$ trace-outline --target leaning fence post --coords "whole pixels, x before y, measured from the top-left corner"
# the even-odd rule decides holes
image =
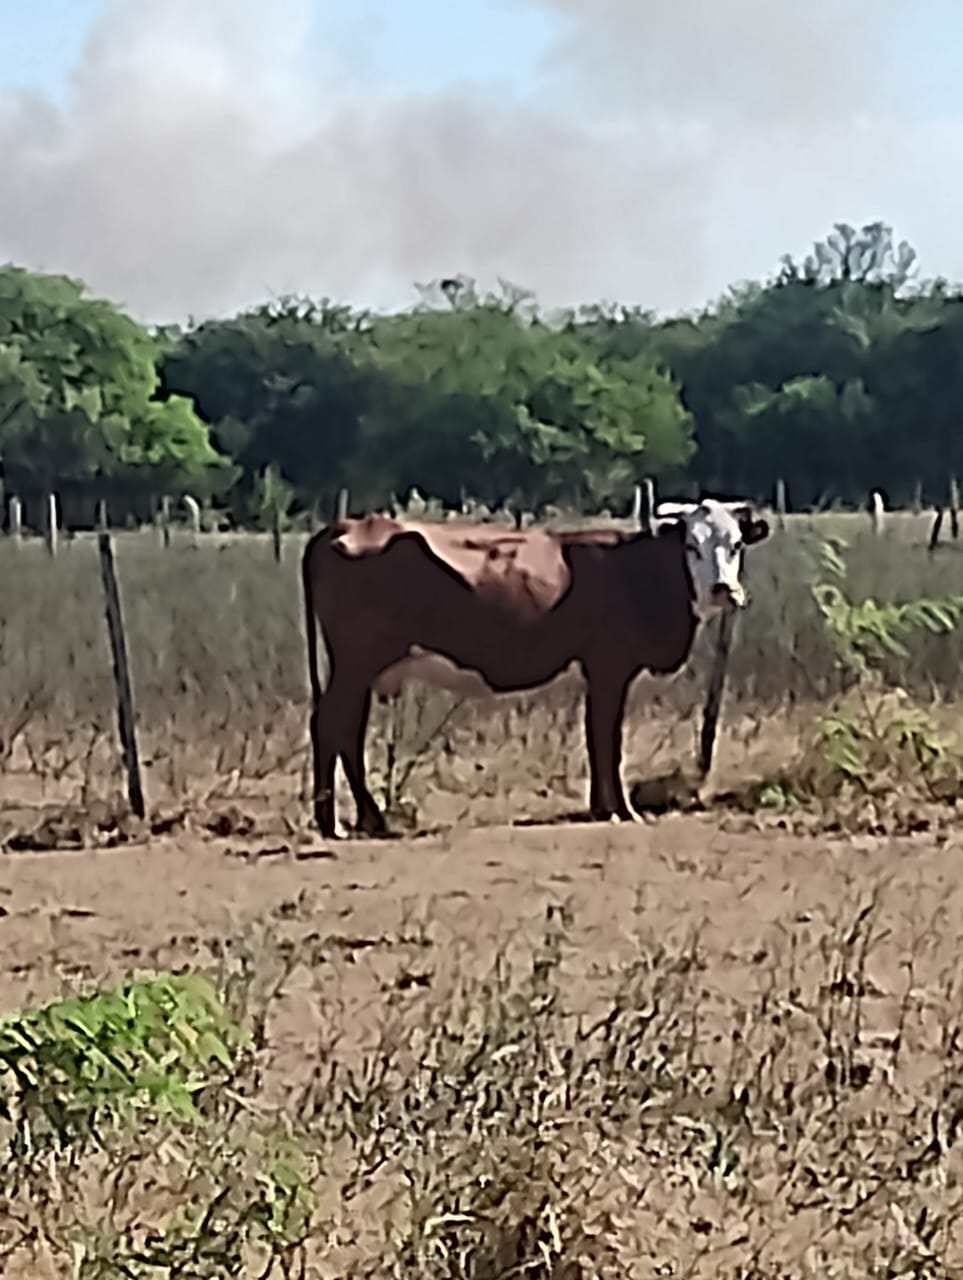
[[[949,498],[950,520],[951,535],[954,540],[959,538],[959,490],[957,480],[955,475],[950,477],[949,486]]]
[[[135,715],[121,605],[105,504],[101,501],[98,505],[98,546],[105,603],[105,614],[111,648],[114,680],[117,699],[118,723],[127,780],[128,797],[131,809],[137,817],[143,819],[146,811],[141,779],[136,739]]]
[[[45,530],[45,539],[47,550],[51,557],[56,555],[58,548],[58,519],[56,495],[52,492],[47,494]]]
[[[346,520],[349,500],[349,494],[347,488],[342,488],[337,495],[336,520],[340,522]]]
[[[190,495],[184,495],[183,502],[189,513],[190,521],[194,544],[196,545],[198,536],[201,530],[200,507],[197,501]]]
[[[931,554],[935,552],[938,544],[944,515],[944,511],[942,507],[937,507],[934,523],[933,523],[928,543],[928,552]]]
[[[737,610],[733,607],[726,607],[719,621],[716,646],[707,694],[700,737],[699,767],[702,778],[706,779],[711,767],[729,660],[736,624]]]

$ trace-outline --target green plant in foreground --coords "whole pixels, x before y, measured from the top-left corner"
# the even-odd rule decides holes
[[[913,704],[902,689],[885,689],[882,667],[888,657],[909,658],[906,640],[913,632],[949,633],[963,617],[963,595],[883,603],[871,598],[853,602],[847,591],[847,568],[843,553],[846,543],[837,537],[818,544],[820,574],[810,586],[838,665],[852,687],[817,724],[817,763],[808,770],[811,791],[835,790],[846,782],[868,790],[881,782],[918,780],[932,792],[956,783],[960,758],[955,742],[941,732],[929,714]]]
[[[60,1260],[72,1259],[77,1280],[147,1279],[224,1280],[246,1273],[294,1275],[316,1214],[316,1158],[309,1140],[269,1106],[257,1105],[249,1093],[252,1037],[228,1011],[234,1002],[201,976],[164,974],[17,1012],[0,1021],[0,1149],[7,1171],[0,1193],[0,1259],[33,1246],[32,1221]]]
[[[197,975],[162,975],[130,982],[119,988],[58,1000],[39,1009],[14,1013],[0,1022],[0,1116],[12,1126],[6,1144],[11,1156],[25,1160],[46,1149],[62,1150],[70,1145],[98,1139],[98,1131],[137,1117],[171,1118],[188,1122],[198,1120],[197,1094],[217,1079],[234,1071],[249,1038],[227,1015],[213,986]]]

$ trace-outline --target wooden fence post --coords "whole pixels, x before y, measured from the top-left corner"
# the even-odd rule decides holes
[[[342,488],[338,493],[336,509],[336,518],[338,522],[346,520],[349,500],[349,494],[347,488]]]
[[[707,694],[700,737],[699,768],[703,780],[708,776],[712,762],[730,654],[735,631],[737,612],[735,607],[726,607],[722,613],[719,623],[717,641]]]
[[[655,516],[656,504],[655,482],[650,478],[643,478],[640,493],[639,524],[641,529],[651,533]]]
[[[878,491],[874,490],[871,495],[871,517],[873,532],[877,535],[881,534],[883,528],[884,508],[882,497]]]
[[[787,506],[786,487],[784,479],[778,478],[776,482],[775,491],[775,503],[777,518],[777,524],[780,529],[785,529],[786,525]]]
[[[655,511],[655,487],[652,478],[645,478],[641,483],[634,486],[633,495],[632,520],[642,531],[651,532]]]
[[[280,564],[282,560],[282,548],[283,530],[282,513],[279,503],[274,503],[272,513],[272,534],[273,552],[276,563]]]
[[[170,547],[171,537],[170,527],[171,511],[171,501],[169,495],[162,495],[157,514],[157,523],[162,545],[166,550]]]
[[[20,499],[14,496],[10,498],[9,509],[9,534],[17,546],[22,540],[22,504]]]
[[[135,714],[121,606],[105,503],[101,502],[98,506],[98,545],[105,602],[105,614],[111,648],[114,681],[117,699],[118,723],[127,780],[128,799],[132,811],[140,820],[145,817],[146,809],[142,786],[136,739]]]
[[[48,492],[46,504],[45,538],[47,550],[51,557],[56,556],[58,548],[58,519],[56,495]]]
[[[957,480],[955,475],[950,477],[949,486],[949,502],[951,535],[954,540],[958,539],[959,535],[959,490]]]

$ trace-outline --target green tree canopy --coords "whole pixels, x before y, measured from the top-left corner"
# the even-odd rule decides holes
[[[871,488],[882,488],[891,502],[945,498],[951,475],[963,478],[963,294],[957,285],[919,280],[915,250],[880,220],[858,228],[839,222],[799,260],[785,254],[768,280],[743,282],[697,313],[660,317],[638,304],[587,304],[560,316],[544,314],[530,294],[507,284],[485,294],[463,275],[421,286],[417,306],[376,316],[324,299],[285,298],[225,319],[149,333],[109,303],[88,297],[79,282],[10,266],[0,269],[0,456],[7,471],[27,472],[38,484],[136,469],[152,478],[212,471],[241,477],[227,500],[238,521],[262,521],[272,503],[331,506],[338,488],[349,486],[354,508],[379,508],[413,488],[452,504],[465,497],[532,508],[552,502],[588,508],[625,504],[634,481],[652,475],[663,492],[716,492],[768,500],[780,478],[797,508],[833,501],[862,504]]]
[[[370,415],[367,428],[370,452],[402,459],[401,487],[411,484],[452,498],[460,491],[490,500],[510,500],[530,506],[556,501],[601,503],[626,499],[632,483],[644,474],[661,474],[683,467],[692,451],[690,424],[671,376],[642,354],[629,359],[599,357],[573,326],[548,323],[528,295],[504,285],[501,294],[479,297],[470,281],[445,281],[414,311],[374,321],[369,335],[369,358],[394,380],[392,397]],[[447,305],[438,301],[437,292],[445,293]]]

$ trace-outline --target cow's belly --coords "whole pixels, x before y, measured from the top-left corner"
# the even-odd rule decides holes
[[[446,690],[462,697],[481,698],[513,693],[554,683],[568,674],[577,663],[570,663],[563,670],[546,672],[544,679],[527,679],[521,682],[493,682],[482,672],[476,668],[460,665],[449,658],[413,644],[409,651],[409,656],[383,670],[372,683],[372,691],[382,697],[393,698],[398,696],[406,683],[414,681],[434,688]]]

